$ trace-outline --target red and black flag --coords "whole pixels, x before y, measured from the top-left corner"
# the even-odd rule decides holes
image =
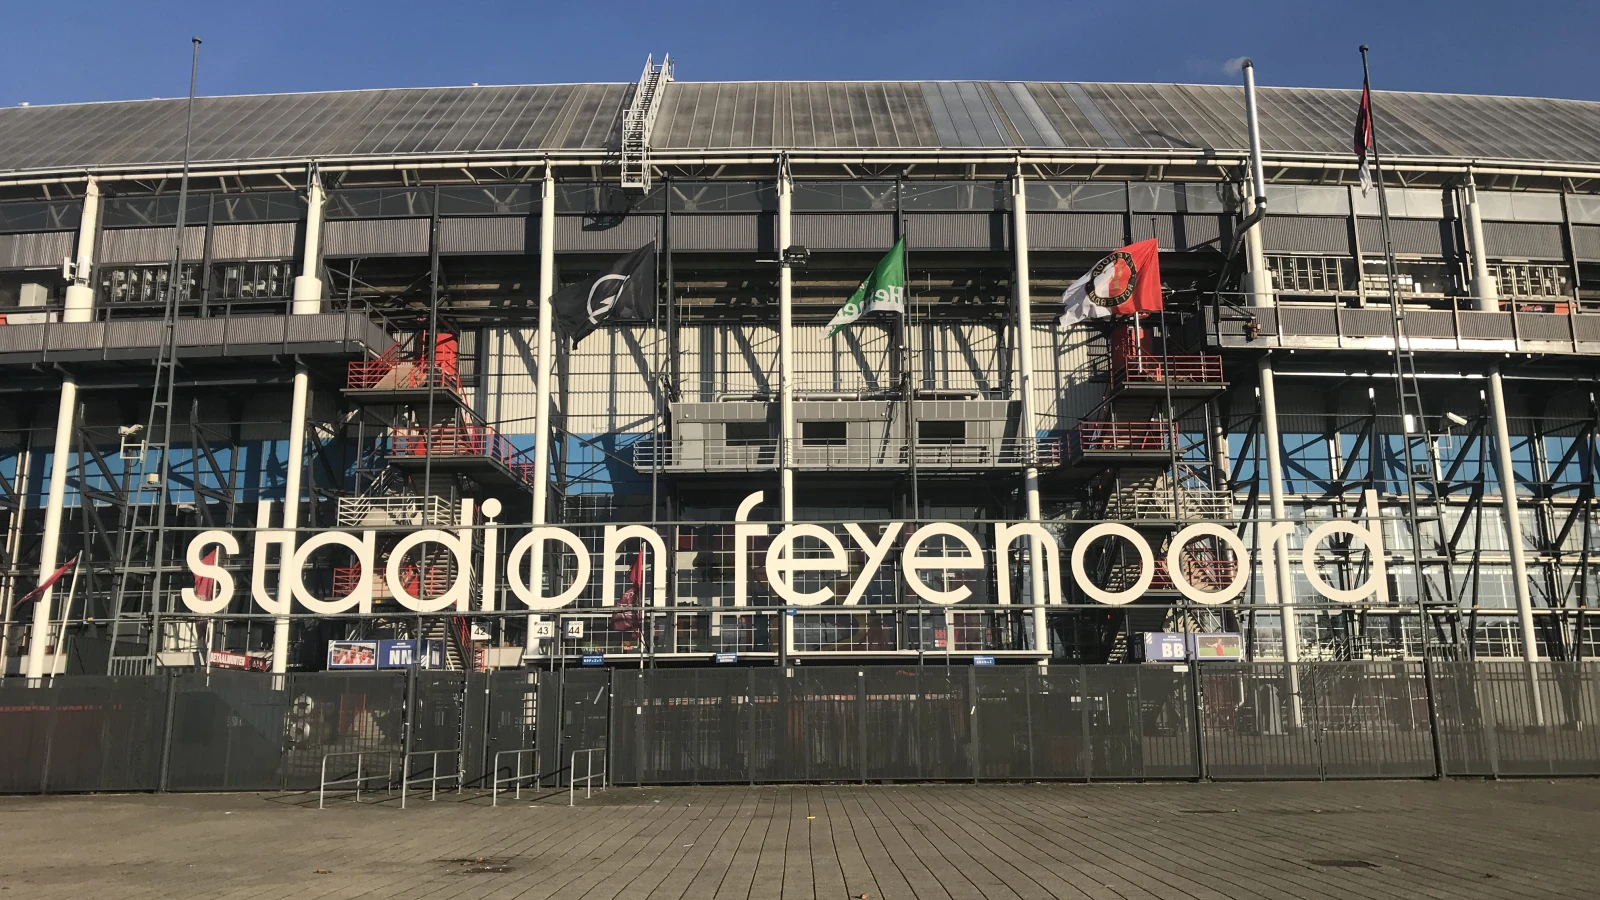
[[[1358,163],[1358,173],[1363,196],[1369,195],[1373,185],[1369,157],[1373,146],[1369,83],[1365,77],[1355,127],[1353,142],[1354,150]]]
[[[76,554],[73,558],[56,570],[17,602],[16,606],[20,608],[24,604],[37,601],[66,574],[74,568],[79,560]]]

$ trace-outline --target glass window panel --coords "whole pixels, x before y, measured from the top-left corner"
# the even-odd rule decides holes
[[[177,220],[178,198],[176,194],[113,198],[105,201],[102,213],[102,224],[107,227],[147,227],[175,225]],[[191,194],[188,199],[185,224],[204,224],[207,220],[210,196],[206,194]]]
[[[441,215],[527,215],[536,212],[536,195],[532,185],[490,185],[441,188],[439,192],[439,211]]]
[[[1129,198],[1132,210],[1136,212],[1165,212],[1169,213],[1178,211],[1178,186],[1173,184],[1148,184],[1134,183],[1129,185]]]
[[[433,189],[406,189],[380,188],[338,190],[329,192],[326,209],[326,216],[331,219],[411,217],[432,216]]]
[[[1053,210],[1122,212],[1127,210],[1126,185],[1120,182],[1092,183],[1058,182],[1028,182],[1026,194],[1030,211],[1049,211]]]
[[[1224,182],[1214,183],[1191,183],[1182,185],[1187,211],[1191,213],[1222,213],[1234,211],[1238,206],[1237,190],[1232,184]]]
[[[1399,218],[1446,218],[1445,191],[1436,188],[1416,189],[1387,188],[1384,193],[1388,200],[1390,217]],[[1354,200],[1358,215],[1374,217],[1381,215],[1376,190],[1364,197],[1356,190]]]
[[[1560,194],[1551,193],[1530,193],[1513,193],[1511,197],[1512,212],[1515,220],[1527,222],[1563,222]]]
[[[673,181],[669,189],[673,212],[689,213],[712,212],[718,213],[771,211],[777,208],[775,183],[769,182],[695,182]]]
[[[20,201],[0,203],[0,233],[67,230],[76,229],[81,221],[82,202],[77,200],[59,200],[55,201]]]
[[[902,186],[902,208],[909,211],[974,211],[985,212],[1007,209],[1009,202],[1009,192],[1004,182],[977,182],[906,183]]]
[[[1600,196],[1567,194],[1568,212],[1573,222],[1577,223],[1600,224]]]
[[[222,194],[214,195],[212,208],[215,221],[219,223],[233,223],[279,221],[298,221],[304,217],[306,208],[305,199],[295,191],[277,191],[245,194]]]
[[[1486,220],[1510,221],[1514,219],[1512,197],[1512,192],[1478,190],[1479,217]]]
[[[1296,187],[1294,192],[1298,212],[1303,215],[1348,215],[1350,210],[1349,191],[1343,186],[1329,186],[1309,185]]]

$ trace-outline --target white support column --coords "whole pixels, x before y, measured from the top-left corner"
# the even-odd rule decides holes
[[[318,275],[320,267],[320,236],[323,219],[325,193],[318,175],[314,169],[309,173],[307,196],[307,215],[301,274],[295,278],[293,289],[293,313],[298,314],[317,313],[321,311],[323,286]]]
[[[288,449],[286,463],[282,528],[298,529],[302,474],[304,467],[304,453],[309,386],[309,375],[305,366],[297,363],[293,381]],[[274,618],[272,673],[278,676],[286,672],[290,625],[288,614],[281,614]],[[297,535],[291,534],[290,540],[281,546],[277,598],[280,609],[287,611],[292,601],[288,575],[293,554],[298,542]],[[271,523],[258,523],[258,527],[269,527]]]
[[[793,393],[795,378],[792,340],[792,271],[786,263],[780,263],[779,299],[780,407],[781,482],[780,501],[781,519],[786,523],[793,521],[794,468],[793,463],[794,422]],[[777,183],[778,199],[777,247],[781,261],[790,246],[792,233],[792,179],[786,162],[781,164]]]
[[[1013,214],[1014,272],[1013,277],[1016,302],[1016,345],[1018,358],[1020,413],[1019,437],[1024,443],[1022,449],[1027,462],[1022,479],[1029,522],[1040,522],[1042,517],[1039,490],[1039,476],[1035,448],[1037,425],[1033,411],[1033,355],[1031,325],[1031,287],[1025,180],[1019,169],[1014,179],[1012,196]],[[1047,662],[1049,647],[1045,606],[1046,590],[1042,549],[1037,538],[1029,537],[1029,564],[1035,651],[1043,655],[1039,662],[1042,666]]]
[[[547,165],[541,186],[539,292],[536,357],[536,407],[532,522],[535,526],[547,523],[548,489],[550,478],[551,398],[554,346],[552,297],[555,290],[555,181],[552,167]],[[544,540],[534,543],[532,553],[532,585],[541,586],[544,570]],[[527,620],[525,656],[534,656],[538,648],[535,627],[542,618],[530,615]],[[552,642],[561,640],[561,636],[556,635]]]
[[[40,581],[50,576],[59,564],[59,545],[70,450],[78,402],[76,378],[68,373],[63,373],[50,469],[50,480],[40,552]],[[76,263],[72,281],[67,287],[63,315],[65,322],[88,322],[93,320],[94,295],[91,285],[100,198],[99,182],[92,178],[87,181],[76,245]],[[53,586],[35,602],[25,676],[35,683],[43,677],[53,604]]]
[[[50,480],[40,554],[39,578],[41,582],[52,574],[59,564],[59,543],[64,504],[64,495],[68,474],[68,463],[77,402],[77,386],[74,378],[69,375],[63,377],[50,470]],[[50,587],[34,602],[26,675],[31,683],[37,683],[45,674],[46,650],[50,634],[54,587]]]
[[[1490,404],[1494,420],[1496,443],[1496,466],[1502,494],[1502,509],[1510,552],[1511,566],[1521,630],[1523,655],[1527,662],[1539,660],[1535,630],[1532,602],[1529,587],[1512,454],[1502,375],[1499,362],[1492,362],[1489,370]]]
[[[1495,425],[1496,463],[1502,496],[1502,510],[1510,551],[1511,566],[1522,636],[1523,656],[1529,663],[1539,660],[1537,646],[1511,449],[1511,440],[1500,363],[1491,361],[1489,372],[1490,406]],[[1481,311],[1496,311],[1499,305],[1498,286],[1490,274],[1475,180],[1469,171],[1466,182],[1464,212],[1470,244],[1472,278],[1470,286],[1476,308]]]
[[[1245,85],[1246,120],[1248,133],[1250,164],[1244,187],[1246,210],[1265,212],[1266,194],[1259,125],[1256,101],[1254,66],[1253,61],[1247,59],[1241,64]],[[1257,221],[1246,233],[1247,272],[1246,285],[1253,306],[1264,307],[1275,305],[1270,272],[1266,266],[1261,222]]]
[[[1271,515],[1274,523],[1287,522],[1287,517],[1282,484],[1281,445],[1275,393],[1275,374],[1269,357],[1263,356],[1258,364],[1262,414],[1262,431],[1265,444]],[[1275,577],[1269,587],[1275,595],[1281,612],[1285,663],[1298,663],[1298,636],[1288,542],[1285,538],[1273,541],[1265,549],[1272,553]],[[1293,682],[1290,686],[1297,696],[1298,692]],[[1295,700],[1298,711],[1298,695]]]
[[[294,279],[292,315],[316,314],[322,312],[323,286],[318,275],[320,267],[320,236],[325,195],[318,175],[314,169],[308,173],[307,214],[301,273]],[[292,386],[282,525],[286,530],[298,528],[309,395],[309,373],[305,366],[297,361]],[[286,672],[290,627],[289,617],[285,614],[274,618],[272,673],[280,675]],[[287,574],[297,539],[295,535],[291,542],[282,546],[277,597],[281,609],[287,611],[292,601]],[[257,527],[270,527],[270,522],[260,522]]]

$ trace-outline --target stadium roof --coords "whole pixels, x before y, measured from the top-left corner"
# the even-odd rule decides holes
[[[1227,86],[958,81],[954,82],[815,82],[671,83],[664,93],[651,144],[655,151],[1022,149],[1042,151],[1241,151],[1245,144],[1241,89]],[[620,114],[632,92],[631,83],[405,89],[201,98],[196,105],[193,159],[201,163],[244,163],[315,158],[400,157],[599,150],[612,148]],[[1392,156],[1571,165],[1600,164],[1600,102],[1418,93],[1382,93],[1374,97],[1383,151]],[[0,108],[0,172],[144,168],[181,161],[185,100],[178,99]],[[1350,156],[1355,91],[1266,87],[1260,91],[1263,139],[1268,155]]]

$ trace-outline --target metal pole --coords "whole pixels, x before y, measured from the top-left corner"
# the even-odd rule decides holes
[[[544,525],[547,520],[551,424],[551,388],[553,345],[553,306],[551,301],[554,291],[555,180],[552,167],[547,163],[541,187],[539,293],[536,359],[536,413],[532,510],[532,525]],[[532,577],[534,584],[542,585],[544,570],[544,542],[540,541],[532,549]],[[525,655],[532,656],[539,640],[534,636],[536,617],[528,616]]]
[[[794,464],[793,460],[794,420],[793,399],[795,376],[793,356],[792,309],[792,271],[785,259],[792,237],[792,178],[786,156],[781,162],[777,183],[778,203],[777,241],[780,260],[779,302],[780,362],[779,366],[781,469],[780,516],[785,525],[793,521]]]
[[[1019,163],[1014,179],[1012,193],[1013,215],[1014,284],[1019,382],[1019,437],[1024,458],[1023,485],[1027,517],[1030,522],[1038,523],[1042,520],[1036,448],[1036,428],[1033,410],[1033,361],[1031,297],[1031,280],[1025,180]],[[1035,537],[1028,538],[1034,650],[1040,655],[1039,666],[1047,665],[1049,647],[1047,618],[1045,608],[1046,587],[1041,545]]]
[[[435,184],[431,198],[430,243],[429,314],[425,355],[427,395],[423,427],[424,443],[424,460],[422,492],[425,509],[433,496],[431,478],[434,437],[437,432],[435,420],[436,400],[435,383],[437,375],[438,317],[440,269],[440,186]],[[426,583],[426,556],[422,556],[423,583]]]
[[[782,464],[780,490],[780,517],[785,527],[794,520],[794,392],[795,374],[793,358],[792,309],[792,271],[786,258],[792,237],[792,177],[787,158],[780,159],[777,184],[778,202],[777,241],[780,261],[779,302],[779,321],[780,459]],[[793,619],[784,608],[777,611],[780,628],[779,666],[788,667],[794,638]]]

